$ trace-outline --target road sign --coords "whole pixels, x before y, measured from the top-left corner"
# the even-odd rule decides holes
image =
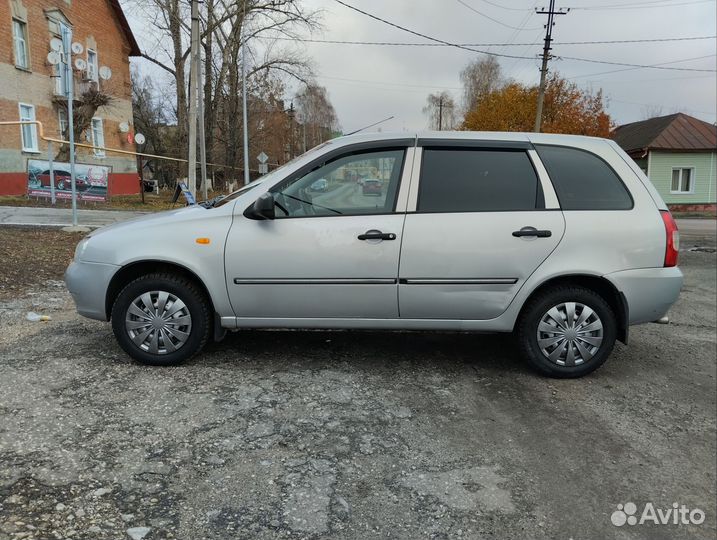
[[[260,163],[259,166],[259,173],[263,175],[268,173],[268,164],[266,163]]]
[[[257,157],[258,161],[263,164],[267,162],[269,158],[267,154],[266,153],[262,151]]]

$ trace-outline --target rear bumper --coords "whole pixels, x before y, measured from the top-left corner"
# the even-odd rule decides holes
[[[683,274],[677,266],[669,268],[649,268],[621,271],[605,275],[604,277],[613,283],[618,290],[623,294],[628,304],[629,324],[632,325],[654,321],[663,317],[678,298],[683,282]]]
[[[115,265],[77,261],[73,261],[66,270],[64,277],[66,285],[76,305],[77,311],[80,315],[93,319],[104,321],[108,320],[105,307],[107,289],[111,279],[120,267]]]

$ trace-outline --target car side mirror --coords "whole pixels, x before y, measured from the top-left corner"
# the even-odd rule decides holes
[[[250,219],[257,220],[271,220],[275,219],[275,203],[273,193],[268,192],[263,194],[250,206],[244,211],[244,216]]]

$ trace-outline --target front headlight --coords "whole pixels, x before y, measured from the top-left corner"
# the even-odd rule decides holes
[[[86,249],[91,237],[87,236],[79,242],[76,248],[74,256],[74,260],[81,260],[82,257]]]

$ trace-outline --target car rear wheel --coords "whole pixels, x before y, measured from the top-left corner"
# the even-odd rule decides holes
[[[211,327],[210,305],[206,296],[194,282],[172,274],[149,274],[138,278],[131,282],[122,290],[113,304],[112,313],[112,327],[119,344],[131,357],[145,364],[166,366],[179,364],[201,351],[208,339]]]
[[[586,288],[575,286],[559,286],[547,290],[530,300],[525,307],[518,325],[518,336],[521,349],[525,357],[534,368],[546,375],[559,378],[579,377],[590,373],[601,366],[607,359],[613,348],[616,338],[617,323],[615,315],[608,303],[598,294]]]

